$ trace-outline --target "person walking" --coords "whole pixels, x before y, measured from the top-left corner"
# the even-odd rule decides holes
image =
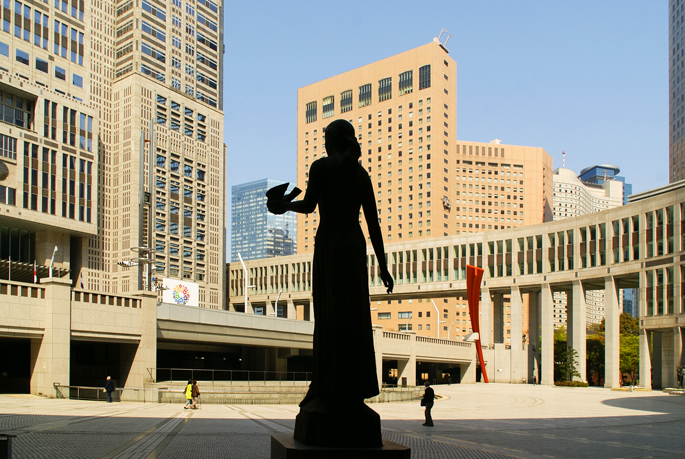
[[[192,409],[198,409],[197,405],[198,401],[198,398],[200,394],[199,388],[198,388],[196,380],[192,380],[191,392],[192,398]]]
[[[434,426],[431,414],[431,410],[433,406],[434,402],[434,396],[435,398],[434,390],[430,386],[430,384],[427,380],[425,383],[425,390],[423,396],[423,401],[425,405],[425,422],[422,426]]]
[[[115,389],[115,386],[110,376],[107,376],[106,381],[104,388],[104,391],[106,391],[108,398],[108,403],[112,403],[112,394]]]
[[[184,409],[187,409],[192,408],[192,392],[193,382],[192,380],[188,380],[185,391],[186,405],[185,403]]]

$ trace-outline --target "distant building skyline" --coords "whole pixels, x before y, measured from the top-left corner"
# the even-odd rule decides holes
[[[291,255],[296,253],[296,215],[291,212],[280,215],[275,215],[268,212],[266,205],[266,191],[271,188],[287,182],[280,180],[267,178],[233,186],[231,190],[231,262],[239,262],[238,253],[242,256],[243,260],[247,260]]]
[[[621,181],[623,184],[623,205],[628,204],[628,198],[632,193],[633,185],[626,182],[625,177],[616,175],[620,173],[620,169],[618,166],[610,165],[596,165],[582,169],[579,175],[579,179],[586,184],[593,184],[600,185],[610,179]]]

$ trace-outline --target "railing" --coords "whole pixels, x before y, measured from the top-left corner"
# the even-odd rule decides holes
[[[156,378],[152,379],[158,382],[163,381],[172,383],[175,381],[186,381],[194,379],[202,381],[221,382],[245,382],[253,384],[263,382],[265,386],[268,382],[279,382],[279,386],[286,382],[294,383],[297,382],[311,382],[312,372],[263,371],[239,370],[190,369],[184,368],[148,368],[150,375],[156,374]]]
[[[472,345],[470,342],[456,341],[451,340],[434,338],[421,336],[417,336],[416,339],[417,342],[436,344],[448,345],[466,347],[471,347]]]
[[[56,398],[61,399],[92,400],[98,401],[103,400],[109,400],[103,387],[85,386],[74,386],[62,385],[58,383],[53,383],[53,386],[56,392]],[[112,399],[119,401],[121,397],[121,393],[125,390],[139,391],[143,391],[147,389],[139,389],[120,388],[113,390]]]
[[[405,334],[386,331],[383,331],[383,338],[393,339],[404,340],[410,340],[410,336]]]

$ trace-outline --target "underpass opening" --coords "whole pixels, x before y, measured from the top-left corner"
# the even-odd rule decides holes
[[[7,394],[26,394],[30,393],[31,364],[31,343],[30,339],[10,338],[0,338],[0,372],[0,393]]]

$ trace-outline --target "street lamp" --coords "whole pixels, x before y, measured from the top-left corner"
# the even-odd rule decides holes
[[[454,321],[450,326],[449,330],[448,331],[448,339],[447,337],[448,341],[450,339],[450,335],[451,329],[454,325],[455,323]]]
[[[257,286],[255,285],[248,285],[248,271],[240,253],[238,253],[238,256],[241,263],[243,267],[244,273],[244,296],[245,300],[244,307],[244,312],[247,312],[248,306],[248,292],[249,288],[253,288]]]
[[[446,323],[446,321],[441,321],[440,318],[440,314],[439,310],[432,299],[431,298],[431,302],[436,310],[437,320],[437,337],[439,340],[440,324],[442,323]]]
[[[59,247],[55,246],[53,252],[49,266],[49,277],[52,278],[53,276],[52,270],[54,261],[55,254],[58,250],[58,248]]]

